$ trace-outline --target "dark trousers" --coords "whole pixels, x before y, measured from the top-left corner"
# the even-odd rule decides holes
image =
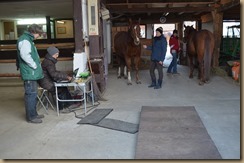
[[[25,96],[24,97],[25,101],[25,105],[26,117],[27,121],[29,121],[35,119],[37,115],[36,107],[37,101],[37,91],[38,93],[37,85],[37,81],[33,81],[27,80],[29,81],[24,81]]]
[[[64,100],[68,99],[72,99],[72,97],[67,87],[58,87],[58,93],[59,99],[63,99]],[[63,102],[59,101],[59,110],[63,110],[61,109],[68,107],[74,103],[75,102],[69,101],[71,102]]]
[[[159,76],[158,81],[162,81],[163,77],[163,65],[162,65],[157,61],[151,61],[150,70],[150,74],[152,81],[152,82],[156,82],[155,68],[156,69],[158,70],[158,74]]]

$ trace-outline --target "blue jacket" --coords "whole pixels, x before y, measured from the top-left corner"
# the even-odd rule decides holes
[[[161,37],[154,37],[153,42],[153,43],[151,46],[147,46],[146,50],[152,50],[151,59],[153,61],[159,61],[157,62],[162,61],[162,62],[164,61],[167,50],[167,41],[165,37],[164,36],[164,35],[159,36]]]

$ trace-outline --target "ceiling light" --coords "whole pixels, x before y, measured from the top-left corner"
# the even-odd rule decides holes
[[[62,24],[66,23],[63,21],[57,21],[57,23]]]

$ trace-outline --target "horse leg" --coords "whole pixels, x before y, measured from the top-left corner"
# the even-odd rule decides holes
[[[137,56],[134,58],[134,62],[136,73],[136,82],[137,84],[141,84],[141,82],[139,78],[139,68],[140,58],[141,57]]]
[[[190,71],[189,78],[193,78],[193,73],[194,69],[193,58],[192,56],[189,56],[189,61]]]
[[[203,85],[204,83],[204,66],[203,61],[199,61],[199,74],[200,78],[199,85]]]
[[[121,78],[121,73],[122,61],[121,57],[118,53],[117,55],[118,69],[118,73],[117,71],[118,75],[117,73],[117,78]]]
[[[118,70],[118,74],[117,78],[121,78],[121,66],[119,64]]]
[[[198,79],[200,80],[201,79],[201,75],[202,67],[201,65],[203,64],[198,63],[198,68],[197,66],[198,70]]]
[[[131,76],[131,58],[127,57],[125,58],[127,67],[128,71],[127,69],[128,74],[127,77],[128,75],[128,79],[127,83],[128,85],[132,85]]]
[[[125,64],[124,66],[124,70],[123,75],[124,73],[124,79],[127,79],[128,78],[127,73],[127,68]]]

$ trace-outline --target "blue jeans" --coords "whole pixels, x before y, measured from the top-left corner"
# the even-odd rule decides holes
[[[37,100],[37,95],[38,91],[37,86],[37,81],[33,81],[27,80],[29,81],[24,81],[25,96],[24,97],[25,101],[25,105],[26,117],[27,121],[29,121],[35,118],[36,118],[37,114],[36,108]]]
[[[177,73],[177,53],[172,53],[173,58],[167,70],[167,73],[171,73],[172,68],[173,69],[173,73]]]

